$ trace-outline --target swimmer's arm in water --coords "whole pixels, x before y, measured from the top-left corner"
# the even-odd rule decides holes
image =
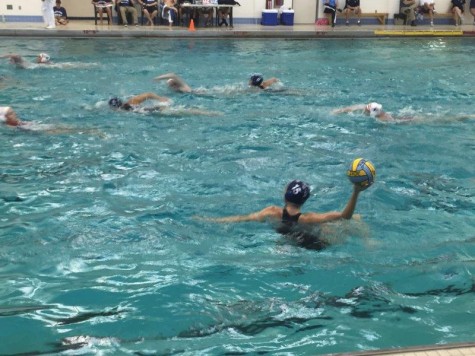
[[[13,54],[9,55],[5,55],[0,58],[9,58],[11,63],[15,65],[20,68],[26,68],[27,66],[27,64],[25,60],[20,55]]]
[[[282,208],[275,206],[270,206],[265,208],[258,212],[256,212],[246,215],[241,215],[231,216],[219,218],[202,218],[203,220],[221,223],[248,222],[253,221],[261,222],[269,219],[282,219]]]
[[[380,121],[386,122],[390,121],[394,121],[395,120],[389,113],[382,111],[380,114],[376,115],[376,118]]]
[[[261,84],[261,86],[264,90],[265,89],[269,87],[278,82],[279,82],[279,79],[275,78],[271,78],[266,80]]]
[[[158,81],[163,80],[167,80],[167,83],[170,88],[178,92],[190,93],[192,90],[190,86],[180,77],[174,73],[167,73],[154,78],[154,80]]]
[[[356,104],[358,105],[354,105],[338,109],[333,110],[332,113],[332,114],[336,114],[347,113],[357,111],[364,111],[366,107],[366,104]]]
[[[161,75],[154,78],[154,80],[158,81],[162,80],[175,79],[179,79],[181,80],[180,76],[179,78],[175,73],[168,73]]]
[[[355,185],[351,196],[344,209],[340,212],[334,211],[335,212],[319,213],[305,213],[301,215],[299,219],[299,223],[315,224],[319,224],[342,219],[351,219],[355,210],[358,197],[359,194],[362,190],[359,186]]]
[[[138,105],[142,103],[147,100],[157,100],[163,102],[167,102],[171,99],[164,97],[162,97],[154,93],[143,93],[138,95],[137,95],[129,99],[127,102],[130,105]]]

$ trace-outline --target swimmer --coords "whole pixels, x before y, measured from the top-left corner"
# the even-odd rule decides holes
[[[4,125],[13,126],[21,126],[26,124],[26,123],[20,120],[17,116],[16,112],[10,107],[6,106],[7,107],[0,107],[0,122],[6,124]]]
[[[169,88],[177,92],[185,93],[189,93],[193,92],[193,91],[189,85],[185,83],[185,81],[180,77],[173,73],[169,73],[158,76],[153,79],[157,81],[164,80],[166,80],[167,84]]]
[[[390,114],[383,111],[381,104],[374,102],[366,104],[360,104],[347,107],[334,110],[331,114],[336,114],[347,113],[357,111],[361,111],[365,115],[375,118],[381,121],[396,121]]]
[[[135,96],[126,101],[125,103],[120,99],[116,97],[110,99],[108,103],[111,108],[116,110],[118,109],[128,111],[147,113],[158,113],[170,115],[179,115],[177,116],[189,115],[221,116],[222,112],[207,111],[202,109],[196,108],[172,107],[172,100],[166,97],[162,97],[153,93],[144,93]],[[159,105],[144,107],[139,106],[148,100],[159,101]]]
[[[19,55],[15,54],[0,56],[0,58],[10,58],[10,63],[16,65],[17,68],[23,69],[46,68],[58,69],[79,68],[87,68],[99,65],[96,63],[66,62],[62,63],[56,63],[52,62],[50,56],[46,53],[40,53],[35,59],[35,63],[29,62]]]
[[[102,133],[94,129],[84,129],[64,127],[58,127],[48,124],[43,124],[31,121],[26,121],[20,120],[17,114],[12,108],[7,106],[3,107],[0,106],[0,122],[8,126],[28,131],[44,132],[52,134],[76,133],[80,133],[96,135],[101,137],[105,136]]]
[[[113,109],[119,109],[128,111],[132,111],[138,108],[138,106],[148,100],[155,100],[166,105],[170,105],[171,101],[169,98],[163,97],[153,93],[142,93],[131,98],[124,103],[122,100],[117,97],[114,97],[109,100],[109,106]],[[155,109],[159,110],[165,106],[163,104],[159,106],[154,106]]]
[[[260,74],[254,74],[250,77],[249,82],[249,86],[253,87],[257,87],[261,89],[266,89],[270,87],[274,84],[280,81],[279,80],[279,79],[273,77],[266,80],[264,80],[263,76]]]
[[[294,180],[287,185],[284,195],[284,207],[274,206],[269,206],[257,212],[246,215],[240,215],[217,218],[206,218],[203,220],[222,223],[246,222],[253,221],[260,222],[269,221],[277,223],[276,231],[296,242],[300,246],[308,249],[319,250],[323,249],[329,245],[329,241],[321,236],[321,231],[315,228],[322,224],[339,220],[344,219],[348,220],[352,218],[356,206],[359,193],[368,187],[361,187],[355,184],[351,196],[345,207],[341,212],[335,211],[323,213],[314,213],[316,212],[302,213],[301,210],[302,206],[310,196],[310,187],[305,183],[299,180]]]
[[[8,58],[10,59],[10,63],[16,65],[18,69],[19,68],[20,68],[24,69],[29,68],[33,65],[32,64],[19,55],[15,54],[9,54],[11,55],[5,55],[0,57],[3,58]],[[36,58],[35,60],[36,64],[39,64],[44,65],[42,64],[48,65],[52,64],[51,60],[49,55],[45,53],[40,53]]]
[[[470,120],[475,118],[475,115],[467,114],[461,114],[457,116],[438,115],[426,116],[415,115],[411,113],[394,116],[382,110],[382,105],[374,102],[373,103],[356,105],[338,109],[332,111],[332,114],[336,114],[347,113],[357,111],[361,111],[365,115],[373,117],[382,122],[403,123],[424,123],[449,122]]]

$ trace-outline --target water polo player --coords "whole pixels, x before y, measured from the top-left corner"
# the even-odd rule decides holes
[[[274,77],[269,79],[265,80],[261,74],[252,74],[249,80],[249,86],[254,87],[256,87],[262,89],[266,89],[268,88],[279,81],[279,79],[275,78]]]
[[[311,212],[307,213],[302,213],[301,208],[310,196],[310,187],[305,183],[299,180],[295,180],[287,184],[284,195],[284,207],[274,206],[269,206],[257,212],[245,215],[239,215],[217,218],[206,218],[204,220],[222,223],[227,223],[256,221],[261,222],[266,221],[270,221],[277,224],[276,231],[282,234],[295,242],[300,246],[309,249],[320,250],[326,247],[330,243],[321,237],[317,225],[342,219],[351,219],[356,206],[359,193],[365,189],[365,188],[355,184],[350,198],[345,207],[341,212],[335,211],[320,213]]]

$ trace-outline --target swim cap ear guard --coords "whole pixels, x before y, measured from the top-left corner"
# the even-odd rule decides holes
[[[263,83],[264,79],[262,75],[258,74],[254,74],[250,77],[250,81],[253,86],[259,86]]]
[[[122,106],[122,102],[119,98],[115,97],[113,98],[111,98],[108,103],[110,107],[116,108],[120,108]]]
[[[7,118],[7,114],[8,114],[11,108],[9,107],[0,107],[0,122],[6,122]]]
[[[382,105],[378,103],[374,102],[367,104],[367,110],[368,110],[371,117],[375,117],[380,114],[381,114],[382,110]]]
[[[294,180],[287,185],[285,195],[285,200],[291,203],[298,205],[303,205],[310,196],[310,190],[309,186],[305,183],[299,180]]]
[[[48,54],[44,53],[40,53],[38,57],[39,58],[39,62],[42,63],[46,63],[50,61],[50,56]]]

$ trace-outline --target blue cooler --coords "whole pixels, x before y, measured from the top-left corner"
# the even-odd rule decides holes
[[[281,24],[284,25],[289,26],[293,26],[294,24],[294,10],[283,10],[280,16]]]
[[[274,9],[263,9],[262,12],[262,18],[261,25],[266,26],[277,26],[278,24],[278,10]]]

